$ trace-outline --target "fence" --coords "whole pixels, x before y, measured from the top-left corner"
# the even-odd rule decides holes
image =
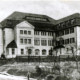
[[[12,59],[0,59],[0,64],[2,64],[11,63],[15,61],[16,62],[40,62],[38,63],[43,62],[54,62],[67,61],[80,61],[80,56],[75,56],[65,55],[61,55],[59,56],[17,56],[16,58]]]
[[[18,62],[56,62],[59,61],[57,62],[62,61],[80,61],[80,56],[75,56],[65,55],[62,55],[58,56],[18,56],[14,59]]]

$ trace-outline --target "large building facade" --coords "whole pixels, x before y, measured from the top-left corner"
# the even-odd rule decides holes
[[[59,55],[80,55],[80,49],[79,51],[80,45],[80,33],[79,35],[80,29],[80,18],[79,20],[80,14],[77,13],[72,15],[59,20],[55,20],[45,15],[31,14],[19,12],[15,12],[1,22],[0,29],[0,55],[4,54],[7,58],[13,58],[17,56],[39,56],[56,55],[57,53],[57,57]],[[62,44],[62,48],[61,46]],[[61,47],[58,47],[59,46]]]

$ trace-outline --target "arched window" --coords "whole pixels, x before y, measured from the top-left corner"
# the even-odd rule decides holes
[[[46,55],[46,50],[44,48],[42,51],[42,55]]]
[[[49,55],[53,56],[52,55],[52,49],[49,50]]]
[[[29,56],[32,52],[32,50],[30,49],[28,49],[28,54]]]
[[[39,55],[40,51],[41,50],[37,49],[35,51],[35,55]]]

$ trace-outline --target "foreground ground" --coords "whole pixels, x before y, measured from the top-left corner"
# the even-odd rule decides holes
[[[47,63],[48,62],[44,63],[37,63],[39,62],[35,63],[37,62],[33,63],[28,63],[26,62],[22,63],[24,62],[20,63],[14,62],[15,63],[10,63],[0,66],[0,80],[20,80],[18,79],[23,80],[27,80],[27,76],[29,71],[29,75],[31,79],[29,80],[38,80],[39,78],[44,79],[46,79],[46,76],[50,75],[50,74],[57,77],[58,75],[59,77],[59,75],[68,77],[68,79],[73,80],[79,80],[80,78],[80,62],[73,62],[69,61],[71,62],[62,62],[58,63],[60,62],[54,63],[55,62]],[[39,66],[37,67],[41,68],[42,71],[40,75],[39,74],[38,76],[39,70],[37,74],[36,70],[36,66]]]

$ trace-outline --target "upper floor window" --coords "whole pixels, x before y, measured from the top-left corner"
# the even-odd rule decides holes
[[[46,34],[46,32],[40,32],[42,33],[40,34],[45,36]]]
[[[21,43],[23,43],[23,39],[21,37],[20,42]]]
[[[20,34],[23,34],[23,30],[20,30]]]
[[[69,27],[71,23],[69,19],[67,22],[66,20],[66,27]]]
[[[74,43],[75,42],[75,38],[70,38],[70,43]]]
[[[52,40],[48,40],[48,46],[52,46],[53,44],[52,45]]]
[[[35,35],[39,35],[39,31],[35,31],[34,33]]]
[[[24,43],[27,44],[27,39],[24,39]]]
[[[31,35],[31,31],[28,31],[28,34]]]
[[[72,28],[70,28],[70,33],[74,33],[74,27]]]
[[[39,40],[38,38],[34,40],[34,44],[36,45],[40,45],[40,38]]]
[[[48,32],[48,36],[53,36],[53,33],[52,32]]]
[[[27,32],[28,31],[24,30],[24,34],[27,34]]]
[[[41,40],[41,44],[42,46],[46,46],[47,44],[47,40]]]
[[[75,19],[72,19],[71,22],[71,24],[74,24],[75,23]]]
[[[69,29],[66,29],[65,32],[65,34],[69,34]]]
[[[64,35],[64,31],[59,31],[59,35],[62,36]]]
[[[69,39],[66,39],[65,42],[65,44],[69,44]]]
[[[28,44],[31,44],[31,39],[28,39]]]

